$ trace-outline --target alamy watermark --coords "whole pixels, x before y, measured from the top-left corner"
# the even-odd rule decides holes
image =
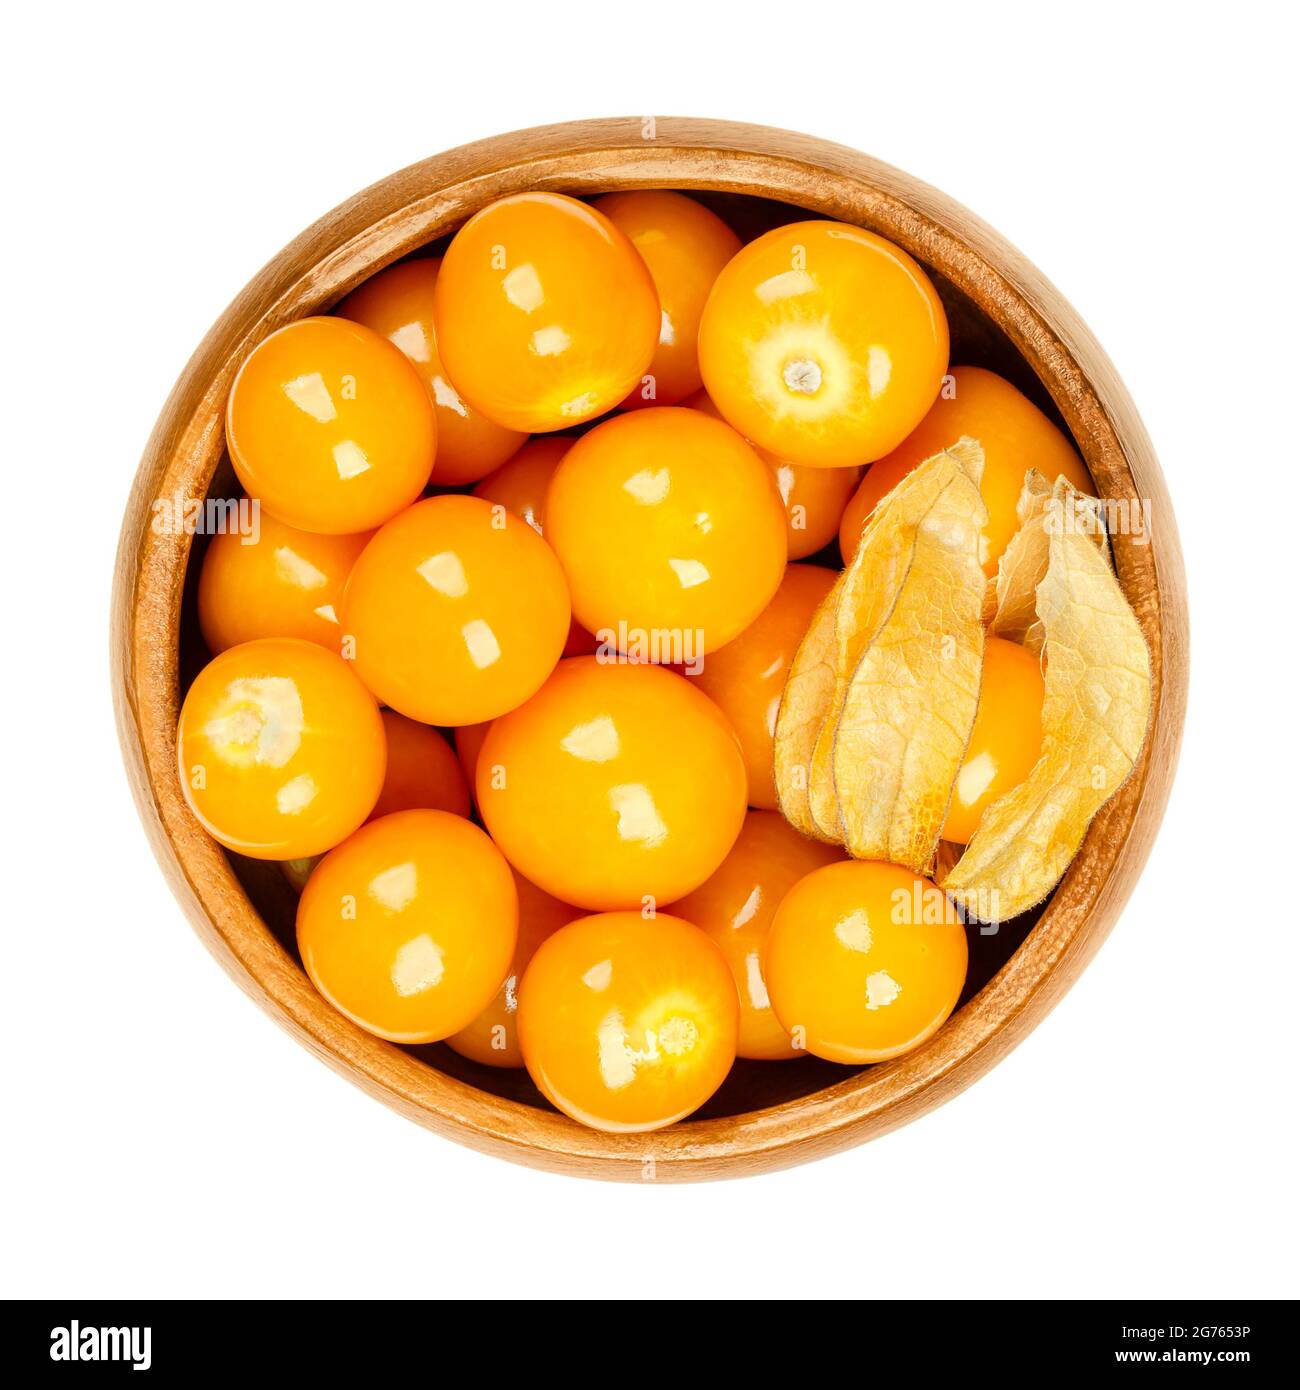
[[[1147,546],[1151,538],[1151,499],[1115,497],[1099,498],[1078,495],[1071,497],[1054,497],[1047,502],[1043,523],[1046,534],[1124,535],[1129,537],[1134,545]]]
[[[704,633],[702,629],[659,628],[649,629],[630,625],[621,619],[616,628],[602,627],[594,633],[597,643],[596,658],[598,662],[610,664],[653,664],[680,667],[689,675],[698,676],[703,671],[704,653]]]
[[[185,536],[232,534],[239,536],[241,544],[256,544],[260,537],[260,501],[255,498],[188,497],[178,490],[174,495],[155,498],[151,504],[152,517],[151,528],[155,535]]]
[[[99,1361],[130,1362],[133,1370],[148,1370],[151,1366],[151,1327],[111,1327],[83,1326],[75,1319],[69,1325],[54,1327],[50,1333],[50,1359],[56,1361]]]

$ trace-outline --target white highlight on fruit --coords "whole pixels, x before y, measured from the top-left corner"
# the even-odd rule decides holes
[[[596,397],[594,392],[587,391],[561,405],[560,410],[561,415],[565,417],[585,417],[593,412],[596,406]]]
[[[337,410],[322,375],[318,371],[295,378],[283,384],[282,388],[285,394],[294,405],[319,423],[326,424],[337,418]]]
[[[696,559],[669,558],[667,562],[677,579],[682,589],[689,589],[708,582],[711,577],[710,572],[703,562]]]
[[[468,418],[468,408],[452,384],[440,375],[435,375],[432,379],[432,383],[435,400],[438,406],[451,410],[463,418]]]
[[[607,959],[593,966],[581,977],[584,984],[594,992],[602,992],[607,989],[612,981],[613,971],[612,960]]]
[[[666,467],[655,470],[643,469],[627,478],[622,485],[625,492],[641,505],[656,505],[663,502],[669,494],[671,483],[671,473]]]
[[[995,777],[997,769],[994,758],[985,750],[961,766],[956,782],[955,795],[959,803],[969,806],[976,802],[987,790]]]
[[[595,763],[609,762],[619,756],[621,747],[617,726],[609,716],[600,716],[595,719],[575,726],[561,739],[560,746],[567,752],[583,761]]]
[[[602,1079],[609,1090],[623,1089],[635,1079],[638,1067],[645,1063],[658,1063],[664,1056],[679,1057],[691,1051],[699,1041],[699,1030],[693,1019],[679,1015],[668,1018],[658,1030],[646,1029],[644,1047],[637,1048],[630,1044],[621,1011],[613,1010],[601,1020],[597,1028],[598,1056]]]
[[[769,305],[811,291],[815,288],[815,280],[806,270],[789,270],[771,277],[758,285],[754,292],[762,304]]]
[[[536,355],[545,357],[561,355],[571,344],[571,339],[563,327],[559,325],[551,325],[534,331],[531,340],[531,349]]]
[[[314,589],[324,586],[327,582],[327,576],[304,557],[300,555],[289,546],[279,546],[274,552],[274,567],[278,578],[301,589]]]
[[[745,925],[755,917],[762,900],[762,888],[756,885],[750,892],[745,902],[733,916],[731,922],[732,928],[739,928]]]
[[[309,774],[304,773],[292,779],[279,788],[276,795],[277,810],[283,815],[296,815],[306,809],[314,800],[318,791],[317,785]]]
[[[627,1045],[626,1034],[621,1013],[615,1009],[603,1018],[597,1028],[598,1056],[602,1080],[609,1090],[618,1090],[628,1085],[635,1079],[637,1060],[631,1048]]]
[[[444,551],[429,557],[416,567],[416,572],[437,592],[448,598],[462,598],[468,593],[469,585],[460,557],[453,551]]]
[[[415,321],[403,325],[389,335],[390,341],[402,351],[405,356],[416,362],[425,363],[431,361],[432,353],[428,337],[421,322]]]
[[[406,908],[415,898],[418,887],[418,871],[414,861],[407,861],[380,872],[371,879],[367,886],[368,895],[389,911],[398,912]]]
[[[640,843],[647,848],[657,848],[668,838],[668,829],[661,818],[650,790],[641,783],[612,786],[608,793],[609,803],[618,816],[617,833],[621,840]]]
[[[276,768],[285,766],[298,750],[305,725],[305,716],[299,691],[293,679],[281,677],[243,677],[230,682],[213,718],[204,725],[203,733],[223,761],[238,766],[261,765]]]
[[[756,1010],[764,1010],[770,1007],[770,1001],[762,974],[760,957],[755,952],[746,958],[746,984],[751,1005]]]
[[[843,916],[835,925],[834,934],[841,943],[848,948],[865,954],[870,951],[873,941],[867,912],[860,909]]]
[[[873,399],[881,395],[889,385],[892,373],[892,358],[887,349],[878,345],[873,345],[868,349],[867,376],[870,394]]]
[[[869,976],[866,981],[866,1008],[872,1011],[889,1006],[902,994],[902,987],[884,971],[878,971]]]
[[[369,470],[371,466],[365,452],[354,440],[342,440],[334,446],[332,453],[338,475],[341,480],[348,480]]]
[[[441,981],[445,971],[442,948],[435,943],[429,935],[425,934],[406,942],[397,952],[390,973],[391,980],[399,996],[410,997],[436,987]]]
[[[475,619],[463,626],[461,632],[467,651],[474,666],[481,670],[491,666],[501,659],[501,650],[498,640],[489,624],[484,619]]]
[[[537,271],[531,263],[525,263],[510,270],[502,279],[502,288],[508,301],[515,307],[526,313],[531,313],[541,306],[545,298],[544,291]]]

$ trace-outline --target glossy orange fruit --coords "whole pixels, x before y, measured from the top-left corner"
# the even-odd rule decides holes
[[[517,1032],[518,987],[520,979],[540,944],[560,928],[584,915],[581,910],[558,901],[516,873],[515,883],[519,901],[519,927],[516,948],[506,979],[486,1009],[469,1025],[446,1039],[448,1046],[463,1056],[484,1065],[506,1068],[518,1068],[524,1065]]]
[[[519,431],[546,432],[581,423],[614,407],[638,384],[651,363],[660,334],[660,306],[650,272],[628,238],[602,214],[574,198],[547,192],[527,192],[504,197],[481,210],[455,235],[444,257],[435,292],[434,315],[441,358],[461,394],[479,411],[502,426]]]
[[[841,517],[862,476],[861,468],[832,468],[808,467],[780,459],[750,441],[755,451],[772,472],[785,508],[787,527],[787,554],[789,559],[796,560],[815,554],[839,534]],[[721,420],[721,414],[705,392],[700,390],[683,403]]]
[[[434,288],[442,258],[422,258],[393,265],[371,277],[339,303],[334,312],[339,316],[360,323],[381,334],[402,351],[416,367],[431,392],[436,412],[438,445],[432,483],[441,486],[453,486],[476,481],[501,465],[525,443],[526,434],[498,425],[469,406],[449,380],[439,355],[433,319]]]
[[[745,758],[749,805],[773,811],[778,806],[773,771],[775,721],[791,662],[817,608],[834,583],[838,573],[815,565],[789,564],[777,592],[762,613],[739,636],[705,658],[697,674],[687,671],[688,678],[721,708],[738,735]]]
[[[563,573],[551,549],[526,523],[478,498],[447,494],[421,501],[382,527],[357,559],[344,591],[341,620],[359,676],[383,703],[423,723],[454,726],[488,720],[522,703],[541,686],[559,658],[569,630],[569,601]]]
[[[336,534],[370,530],[382,524],[421,494],[434,464],[437,435],[432,399],[414,367],[392,343],[366,327],[337,318],[309,317],[286,325],[261,342],[243,364],[232,387],[227,409],[226,436],[232,462],[244,490],[277,519],[302,530]]]
[[[699,356],[705,387],[722,414],[741,433],[780,458],[811,466],[846,467],[868,463],[895,448],[916,426],[937,396],[947,364],[949,341],[945,312],[924,270],[900,248],[864,228],[829,221],[805,221],[777,228],[744,247],[718,276],[700,321]]]
[[[960,845],[969,843],[987,806],[1026,780],[1042,753],[1042,710],[1045,686],[1039,659],[1025,647],[1001,638],[989,637],[985,643],[979,702],[964,760],[956,779],[941,838]]]
[[[519,988],[518,1036],[525,1063],[537,1087],[558,1108],[585,1125],[610,1132],[646,1132],[671,1124],[698,1109],[720,1086],[734,1061],[739,1008],[734,983],[721,952],[701,931],[679,918],[661,913],[648,920],[639,913],[624,911],[585,917],[564,927],[542,943],[525,972]]]
[[[750,446],[727,424],[696,411],[669,407],[635,411],[602,423],[574,443],[557,467],[547,498],[547,536],[564,566],[578,622],[597,637],[628,651],[627,643],[661,632],[681,649],[667,659],[680,663],[732,640],[755,618],[776,591],[786,564],[786,518],[773,478]]]
[[[1038,408],[1006,380],[982,368],[962,366],[952,370],[951,381],[915,430],[891,453],[872,465],[843,513],[839,545],[847,563],[855,551],[862,529],[877,503],[914,467],[965,435],[980,441],[986,455],[980,491],[990,513],[979,556],[987,574],[994,577],[998,561],[1019,524],[1016,509],[1027,469],[1036,468],[1052,481],[1062,474],[1081,492],[1095,494],[1090,476],[1069,439]]]
[[[464,1029],[488,1005],[507,974],[515,946],[518,916],[517,893],[509,866],[481,830],[462,817],[435,810],[413,810],[390,815],[366,825],[321,861],[307,881],[297,911],[297,940],[304,967],[321,995],[359,1026],[389,1041],[412,1044],[436,1041]]]
[[[650,270],[661,308],[659,339],[654,355],[642,381],[623,402],[624,408],[677,404],[701,387],[697,342],[701,314],[710,290],[721,269],[740,250],[741,241],[722,219],[691,197],[667,190],[639,190],[608,194],[591,204],[629,237]]]
[[[779,904],[765,947],[763,968],[774,1013],[796,1044],[829,1061],[858,1065],[886,1060],[912,1050],[937,1031],[955,1007],[965,980],[968,952],[965,931],[947,897],[931,883],[901,867],[879,862],[849,861],[818,868],[794,885]]]
[[[793,885],[816,868],[844,859],[841,849],[800,836],[777,812],[750,810],[733,849],[715,873],[701,886],[667,910],[702,929],[722,951],[735,981],[740,1005],[737,1056],[760,1060],[794,1060],[807,1054],[793,1047],[791,1038],[773,1014],[763,973],[763,951],[776,908]]]
[[[215,657],[198,675],[185,697],[178,724],[178,756],[181,785],[190,808],[209,833],[227,848],[254,858],[282,860],[305,858],[332,848],[362,824],[374,806],[384,780],[386,749],[383,726],[376,702],[344,660],[313,643],[297,639],[264,639],[235,646]]]
[[[467,817],[470,813],[470,800],[467,783],[456,754],[448,740],[437,730],[389,709],[381,711],[387,746],[387,768],[382,789],[370,818],[375,819],[400,811],[416,809],[436,809]]]
[[[476,801],[490,834],[518,871],[560,900],[595,910],[671,902],[697,887],[718,867],[738,836],[745,813],[745,769],[737,737],[717,707],[683,678],[659,666],[605,663],[595,657],[565,660],[531,701],[493,722],[478,757]]]
[[[208,649],[215,654],[244,642],[266,637],[293,637],[313,641],[337,654],[340,648],[339,603],[350,569],[373,532],[327,536],[298,530],[261,511],[255,540],[228,531],[214,536],[204,556],[198,590],[199,625]]]

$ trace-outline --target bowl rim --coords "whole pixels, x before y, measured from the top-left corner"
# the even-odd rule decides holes
[[[674,1181],[739,1176],[791,1165],[874,1138],[943,1103],[983,1074],[1036,1026],[1076,979],[1110,931],[1145,862],[1169,794],[1182,733],[1188,679],[1188,623],[1183,563],[1170,499],[1147,433],[1112,364],[1075,311],[1032,264],[967,209],[911,176],[852,149],[797,133],[730,121],[639,116],[579,121],[514,132],[469,144],[404,168],[345,201],[298,236],[249,282],[206,335],[171,392],[144,451],[125,511],[115,569],[110,636],[113,692],[119,735],[136,804],[165,876],[201,939],[247,994],[336,1071],[418,1123],[479,1150],[561,1173],[631,1181]],[[492,199],[530,187],[586,195],[636,186],[723,191],[772,198],[880,232],[949,279],[999,325],[1046,389],[1072,433],[1103,496],[1150,500],[1149,543],[1115,537],[1115,568],[1152,649],[1153,709],[1146,745],[1132,775],[1093,822],[1079,853],[1033,931],[997,975],[921,1048],[801,1098],[732,1116],[688,1121],[648,1135],[611,1135],[589,1130],[559,1114],[481,1091],[358,1029],[323,1000],[257,914],[220,848],[202,831],[184,803],[175,776],[179,625],[190,538],[153,530],[154,499],[204,496],[223,452],[224,403],[235,371],[258,341],[288,321],[329,307],[370,274],[449,230]]]

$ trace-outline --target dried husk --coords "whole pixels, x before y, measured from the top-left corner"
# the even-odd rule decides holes
[[[830,740],[824,726],[817,751],[831,741],[834,790],[846,847],[857,858],[891,861],[924,873],[933,859],[957,774],[966,750],[978,703],[984,639],[982,616],[986,581],[979,559],[979,542],[988,514],[978,487],[984,454],[975,441],[965,440],[923,466],[944,484],[908,534],[908,564],[899,574],[871,574],[864,592],[867,609],[887,612],[853,668]]]
[[[1056,885],[1077,852],[1092,817],[1127,779],[1141,750],[1151,712],[1150,658],[1142,631],[1110,567],[1104,543],[1084,529],[1048,527],[1046,571],[1036,587],[1036,624],[1041,624],[1045,669],[1042,754],[1027,780],[988,807],[964,854],[938,882],[970,917],[993,922],[1012,918],[1041,902]]]
[[[864,650],[887,616],[913,560],[917,527],[944,489],[963,468],[978,480],[984,458],[975,442],[966,439],[912,471],[875,510],[864,531],[855,556],[819,608],[795,656],[779,708],[775,733],[774,774],[780,808],[788,820],[803,833],[831,842],[842,842],[843,835],[835,793],[833,768],[834,734],[847,686]]]
[[[985,613],[989,634],[1020,643],[1040,655],[1043,644],[1036,607],[1037,590],[1048,568],[1048,539],[1054,524],[1062,524],[1068,511],[1073,527],[1086,532],[1105,553],[1107,546],[1106,531],[1100,520],[1098,500],[1078,492],[1062,477],[1051,483],[1038,470],[1028,469],[1016,510],[1020,525],[1000,559],[996,577],[988,583]]]
[[[809,812],[820,837],[843,842],[844,832],[835,785],[834,754],[836,732],[848,686],[864,654],[890,614],[915,559],[917,539],[922,523],[946,488],[966,469],[978,480],[983,464],[982,449],[965,437],[950,449],[942,451],[913,470],[877,506],[861,537],[854,559],[846,570],[835,621],[834,681],[824,718],[815,742],[808,771]]]
[[[780,809],[787,820],[799,831],[814,838],[827,839],[812,818],[809,803],[809,769],[816,740],[828,710],[835,685],[835,621],[846,577],[842,573],[820,604],[792,662],[779,707],[774,744],[774,777]]]

